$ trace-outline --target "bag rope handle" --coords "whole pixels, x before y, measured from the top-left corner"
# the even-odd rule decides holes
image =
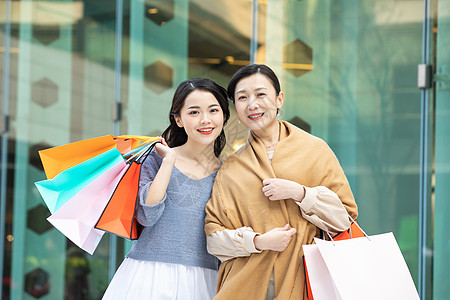
[[[353,218],[349,215],[348,216],[352,223],[350,224],[353,224],[354,223],[361,231],[368,240],[371,241],[370,237],[365,233],[365,232]],[[333,244],[333,246],[335,246],[335,242],[334,240],[328,231],[327,230],[327,234],[330,239],[330,240]],[[351,225],[349,229],[348,229],[350,232],[350,238],[352,238],[352,236]]]
[[[151,142],[142,149],[135,153],[130,157],[126,160],[126,163],[132,163],[133,161],[137,161],[142,158],[143,155],[150,153],[156,143],[161,142],[159,141],[154,141],[152,142]]]

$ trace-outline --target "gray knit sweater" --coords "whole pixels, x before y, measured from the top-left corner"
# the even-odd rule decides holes
[[[140,204],[137,213],[137,218],[140,223],[145,226],[138,240],[134,242],[130,251],[126,256],[133,259],[171,263],[202,267],[217,270],[218,266],[218,259],[206,252],[206,238],[204,230],[205,206],[210,197],[213,184],[217,171],[204,178],[194,181],[174,166],[164,199],[154,205],[150,206],[144,204],[151,184],[162,163],[162,158],[153,151],[144,162],[141,168],[139,195]]]

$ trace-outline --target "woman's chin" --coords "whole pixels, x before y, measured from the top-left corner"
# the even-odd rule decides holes
[[[247,120],[244,124],[251,130],[255,132],[262,131],[263,131],[270,127],[273,123],[277,122],[276,118],[274,119],[262,118],[258,120]]]

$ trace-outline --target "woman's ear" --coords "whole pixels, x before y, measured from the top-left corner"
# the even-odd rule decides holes
[[[277,97],[276,101],[276,105],[279,110],[282,106],[284,102],[284,93],[281,91],[280,91]]]
[[[178,127],[182,128],[183,126],[181,119],[179,116],[174,116],[175,121],[178,126]]]

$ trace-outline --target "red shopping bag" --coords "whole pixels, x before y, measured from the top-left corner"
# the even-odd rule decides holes
[[[359,225],[356,221],[357,220],[352,220],[351,226],[347,230],[340,233],[333,237],[332,240],[338,241],[340,240],[344,240],[353,238],[362,237],[366,236]],[[305,257],[303,256],[304,267],[305,271],[305,275],[307,290],[307,294],[308,300],[314,300],[310,284]]]

